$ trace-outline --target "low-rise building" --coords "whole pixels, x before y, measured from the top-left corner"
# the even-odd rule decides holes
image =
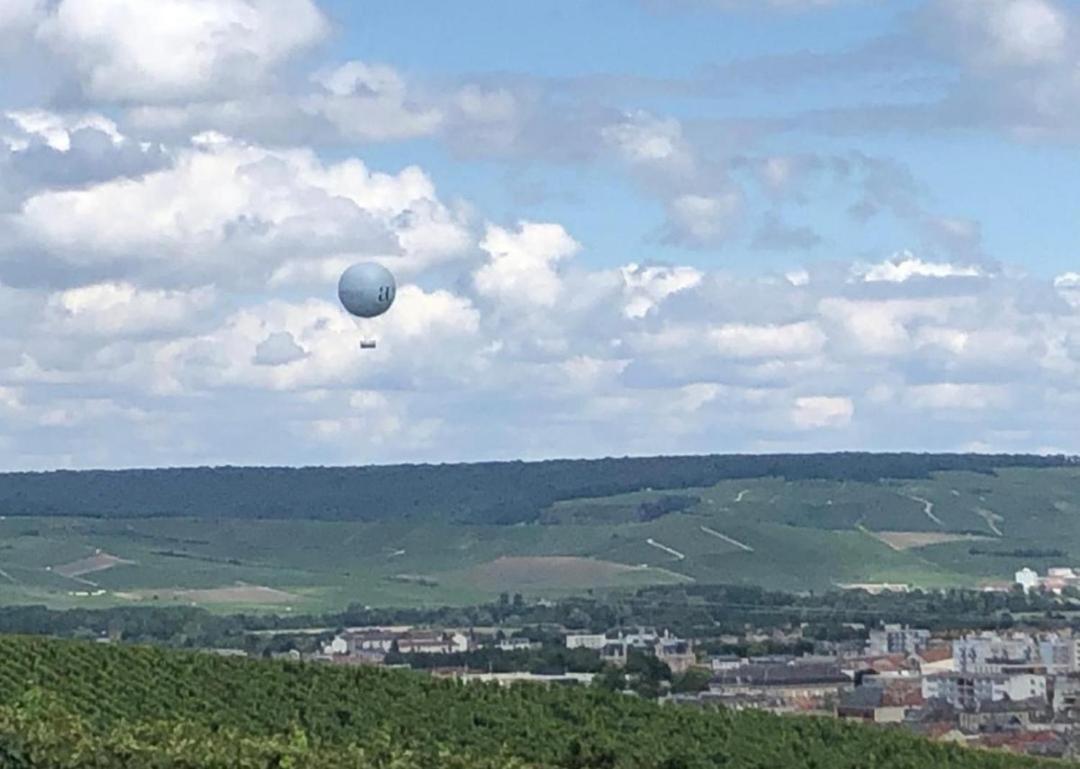
[[[715,674],[708,685],[710,693],[717,696],[748,694],[769,694],[786,698],[803,698],[818,699],[835,696],[840,692],[854,688],[853,680],[841,671],[835,663],[793,663],[775,664],[748,664],[735,669],[721,671]]]
[[[907,689],[873,685],[860,687],[840,693],[837,709],[837,716],[841,718],[867,721],[874,723],[900,723],[904,721],[907,714],[910,710],[923,704],[921,693],[916,689]]]
[[[1047,704],[1045,698],[1035,698],[1017,701],[1006,699],[998,701],[981,703],[975,707],[963,710],[958,714],[959,724],[962,731],[968,733],[1011,731],[1023,731],[1029,729],[1034,722],[1047,720]]]
[[[568,649],[589,649],[598,651],[604,648],[608,641],[606,634],[568,634],[565,639],[565,644]]]
[[[945,673],[926,676],[922,679],[922,695],[925,700],[941,700],[956,708],[973,708],[981,704],[1006,700],[1018,701],[1040,699],[1045,703],[1047,699],[1046,676],[1034,674],[984,673],[967,674],[963,673]]]

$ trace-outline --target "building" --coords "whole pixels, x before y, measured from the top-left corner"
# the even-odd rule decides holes
[[[1040,662],[1045,666],[1048,673],[1052,675],[1076,672],[1080,667],[1080,640],[1067,631],[1063,634],[1053,633],[1040,637],[1038,644]]]
[[[926,675],[955,671],[955,662],[953,650],[951,643],[931,645],[914,655],[913,660],[916,664],[920,673]]]
[[[665,632],[664,636],[657,640],[654,646],[654,654],[658,659],[666,664],[674,674],[680,674],[685,672],[696,665],[697,661],[692,642],[671,636]]]
[[[1040,585],[1040,581],[1038,573],[1029,568],[1025,567],[1015,573],[1015,583],[1023,588],[1026,593],[1038,589]]]
[[[333,640],[323,646],[322,652],[327,655],[346,655],[349,651],[349,644],[347,640],[344,636],[336,635]]]
[[[922,629],[915,629],[897,624],[886,624],[881,628],[870,630],[866,651],[867,656],[880,656],[894,654],[914,654],[922,650],[930,643],[930,630]]]
[[[450,654],[467,652],[470,647],[469,639],[465,634],[458,632],[451,633],[433,631],[424,633],[410,633],[396,639],[397,651],[402,654]]]
[[[526,651],[539,648],[543,645],[538,642],[533,642],[526,638],[512,638],[510,639],[503,639],[496,644],[496,648],[505,651]]]
[[[392,629],[373,628],[347,631],[334,637],[332,641],[322,647],[323,654],[333,656],[362,657],[366,659],[380,658],[395,649],[402,654],[442,653],[447,654],[468,651],[471,645],[469,637],[463,633],[436,630]]]
[[[565,639],[565,644],[568,649],[589,649],[598,651],[604,648],[608,640],[606,634],[568,634]]]
[[[747,663],[748,659],[734,655],[716,655],[709,658],[709,665],[711,670],[715,673],[722,671],[735,669]]]
[[[1015,634],[1007,637],[991,632],[986,632],[976,635],[969,635],[953,642],[953,658],[955,670],[962,673],[998,673],[1042,664],[1038,646],[1032,638],[1025,634]]]
[[[955,708],[970,709],[983,704],[1005,700],[1016,701],[1040,699],[1045,703],[1047,699],[1047,682],[1045,676],[1032,674],[982,673],[969,674],[961,673],[945,673],[926,676],[922,679],[922,695],[925,700],[942,700]]]
[[[651,629],[639,628],[631,631],[620,630],[603,636],[604,644],[599,650],[601,659],[607,663],[619,666],[624,665],[631,651],[636,650],[657,657],[669,665],[673,672],[682,672],[697,663],[691,642],[674,636],[666,629],[662,635]],[[586,645],[570,648],[592,648]]]
[[[1045,699],[1034,698],[1028,700],[1014,701],[1009,699],[985,703],[959,713],[959,727],[965,733],[973,733],[1012,731],[1026,731],[1035,722],[1047,719],[1047,707]]]
[[[854,688],[852,679],[841,671],[835,663],[806,663],[790,662],[775,664],[749,664],[733,669],[721,671],[714,675],[709,685],[709,690],[713,695],[768,694],[790,697],[817,697],[836,694],[840,691]]]
[[[1080,574],[1077,570],[1070,567],[1056,567],[1048,569],[1047,577],[1039,577],[1038,573],[1026,567],[1015,573],[1015,584],[1020,585],[1026,592],[1036,589],[1060,594],[1066,588],[1080,588]]]
[[[916,689],[872,685],[858,687],[840,694],[836,715],[841,718],[865,721],[875,723],[902,723],[910,710],[923,704],[921,692]]]

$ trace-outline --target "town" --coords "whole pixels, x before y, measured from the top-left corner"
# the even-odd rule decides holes
[[[354,627],[337,631],[306,653],[291,649],[272,656],[335,665],[369,665],[418,669],[437,677],[512,685],[525,683],[578,686],[602,686],[677,706],[746,709],[847,719],[907,730],[937,740],[1052,757],[1080,756],[1080,631],[1027,629],[932,632],[924,628],[885,623],[870,627],[849,622],[844,640],[818,640],[803,636],[804,626],[758,629],[710,638],[683,639],[667,630],[648,627],[618,627],[603,633],[586,633],[559,627],[509,629],[505,627],[458,628],[403,625]],[[725,653],[730,650],[772,647],[802,650],[781,654]],[[1029,588],[1051,592],[1054,586],[1041,584]]]

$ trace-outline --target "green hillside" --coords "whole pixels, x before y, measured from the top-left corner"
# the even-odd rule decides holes
[[[301,507],[290,517],[136,515],[130,504],[121,517],[0,515],[0,604],[39,603],[59,607],[80,606],[194,604],[218,610],[321,612],[357,603],[378,606],[469,604],[486,601],[507,590],[538,598],[582,592],[681,583],[758,585],[779,590],[822,590],[848,584],[891,582],[927,587],[968,586],[1010,581],[1017,568],[1080,564],[1080,468],[1005,466],[993,471],[950,470],[918,476],[875,479],[754,477],[721,480],[710,484],[638,488],[618,494],[578,496],[547,503],[530,520],[511,523],[469,522],[440,515],[352,520],[309,518]],[[72,509],[87,506],[73,497]]]
[[[0,765],[25,769],[72,767],[348,767],[561,767],[702,769],[706,767],[870,769],[1032,767],[1053,765],[1009,756],[929,743],[903,733],[809,718],[780,718],[757,713],[699,712],[591,689],[526,685],[506,689],[441,681],[409,672],[240,660],[151,649],[0,636]]]

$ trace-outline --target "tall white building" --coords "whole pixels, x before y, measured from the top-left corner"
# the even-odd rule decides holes
[[[1005,638],[994,632],[986,632],[976,635],[970,635],[953,642],[954,669],[961,673],[1000,673],[1015,667],[1040,665],[1042,660],[1038,644],[1029,636],[1020,633]]]
[[[887,624],[880,628],[870,631],[867,646],[867,655],[908,654],[914,654],[924,649],[929,644],[930,636],[929,630],[923,629],[915,629],[897,624]]]

